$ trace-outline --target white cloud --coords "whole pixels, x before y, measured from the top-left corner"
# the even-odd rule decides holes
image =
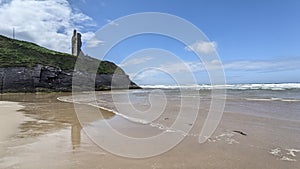
[[[282,59],[258,60],[245,60],[235,61],[223,63],[219,60],[210,60],[205,63],[198,61],[177,61],[155,62],[158,64],[151,65],[147,67],[148,65],[137,66],[133,66],[132,65],[133,69],[129,69],[130,77],[136,82],[140,84],[168,84],[174,81],[169,77],[176,79],[180,79],[182,84],[185,82],[187,83],[191,82],[191,85],[194,81],[189,76],[193,75],[199,82],[202,81],[209,82],[209,78],[208,73],[210,71],[220,70],[221,67],[223,67],[228,77],[232,78],[234,76],[239,77],[247,76],[247,72],[246,74],[245,71],[252,71],[258,77],[258,73],[268,74],[269,73],[278,72],[289,71],[293,70],[298,71],[300,70],[300,57],[288,58],[289,57],[281,58]],[[140,61],[137,60],[133,62],[139,63]]]
[[[86,43],[87,47],[91,48],[96,47],[99,45],[106,43],[105,42],[96,38],[97,37],[92,37],[91,39],[87,40],[87,45]]]
[[[185,79],[189,75],[193,74],[196,76],[204,72],[208,69],[209,70],[213,70],[220,69],[222,65],[225,71],[232,71],[236,72],[245,71],[253,71],[265,73],[272,72],[276,72],[292,70],[300,70],[300,58],[284,58],[276,60],[254,61],[250,61],[244,60],[225,63],[222,64],[219,60],[212,60],[204,64],[203,62],[173,62],[165,63],[158,65],[151,70],[144,71],[138,75],[134,74],[139,71],[135,71],[131,72],[130,77],[135,79],[137,82],[149,84],[151,80],[156,83],[161,83],[163,79],[162,72],[169,74],[172,77],[179,77],[179,79]]]
[[[67,0],[42,0],[44,1],[36,0],[14,0],[7,2],[2,1],[0,3],[0,19],[1,23],[0,28],[0,34],[10,37],[12,36],[12,29],[15,28],[16,34],[16,38],[19,39],[33,42],[45,47],[55,50],[63,52],[70,52],[71,37],[74,29],[78,30],[82,33],[83,41],[93,36],[93,32],[84,32],[84,28],[94,26],[92,19],[88,16],[75,9],[71,8],[71,6]]]
[[[113,20],[107,19],[106,22],[111,25],[115,26],[119,26],[119,24]]]
[[[255,71],[268,72],[277,71],[296,70],[300,70],[300,58],[284,58],[286,59],[268,60],[252,60],[254,61],[245,60],[235,61],[231,62],[223,63],[218,60],[212,60],[204,64],[203,62],[184,62],[189,69],[193,72],[212,70],[220,69],[222,65],[224,70],[231,71]],[[175,64],[171,64],[165,65],[159,68],[166,68],[166,70],[170,70],[174,73],[179,72],[185,72],[190,71],[181,63],[177,63],[179,64],[173,63]]]
[[[164,64],[160,66],[160,69],[165,71],[171,74],[177,73],[181,73],[192,72],[192,71],[189,66],[189,63],[181,62],[178,62],[174,63]]]
[[[251,60],[253,61],[245,60],[235,61],[224,63],[223,63],[218,60],[212,60],[208,62],[204,63],[200,62],[188,62],[186,63],[190,68],[193,72],[209,70],[213,70],[220,69],[222,65],[224,70],[229,71],[259,71],[263,72],[278,71],[295,70],[299,70],[300,68],[300,58],[284,58],[286,59],[268,60]]]
[[[274,60],[254,61],[236,61],[224,64],[224,69],[229,70],[235,70],[254,71],[275,71],[294,70],[298,70],[300,69],[299,64],[300,66],[300,58],[288,58],[284,59]]]
[[[186,47],[184,48],[189,51],[194,51],[200,53],[206,54],[210,54],[214,52],[216,47],[217,47],[217,43],[215,42],[214,42],[201,41],[197,42],[193,44]]]
[[[149,67],[146,66],[141,69],[140,68],[133,65],[129,65],[134,69],[130,69],[129,74],[131,79],[132,78],[138,81],[149,81],[149,79],[155,80],[164,80],[160,78],[164,73],[165,77],[167,76],[182,79],[189,79],[193,73],[194,72],[199,70],[197,69],[203,68],[201,63],[189,62],[168,62],[170,63],[165,63],[159,64],[155,66],[154,65]],[[142,60],[132,60],[133,62],[138,63]],[[191,64],[192,65],[194,66],[192,68]],[[197,64],[198,66],[195,65]],[[127,68],[126,66],[125,69]]]
[[[137,74],[135,73],[129,74],[130,78],[132,78],[136,80],[140,80],[138,81],[146,79],[150,77],[154,77],[161,73],[162,72],[157,69],[148,69],[150,70],[146,70],[141,72]]]
[[[161,65],[160,69],[165,70],[171,73],[194,73],[199,71],[214,70],[221,69],[222,64],[220,61],[216,60],[212,60],[204,64],[204,63],[199,61],[197,62],[195,61],[194,63],[193,61],[189,62],[185,62],[173,63]]]
[[[118,66],[122,67],[126,67],[135,66],[140,64],[145,63],[148,61],[155,59],[154,57],[148,56],[143,56],[145,57],[141,57],[130,59],[130,58],[126,60]]]

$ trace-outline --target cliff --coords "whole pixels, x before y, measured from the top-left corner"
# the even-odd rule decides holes
[[[0,35],[0,93],[9,92],[26,92],[49,91],[72,91],[72,78],[73,74],[80,75],[76,77],[82,76],[86,79],[95,80],[95,89],[98,90],[111,89],[112,85],[112,76],[117,79],[114,87],[119,88],[139,88],[136,84],[131,81],[124,71],[112,62],[105,61],[101,61],[98,67],[99,60],[87,56],[84,59],[85,64],[78,70],[74,71],[74,67],[77,57],[71,55],[50,50],[28,42],[11,39]],[[97,65],[97,73],[95,78],[89,70],[91,69]]]

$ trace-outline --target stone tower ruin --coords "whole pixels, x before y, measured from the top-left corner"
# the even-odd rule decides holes
[[[79,33],[75,30],[74,30],[72,38],[72,55],[76,56],[80,56],[79,55],[81,51],[82,42],[81,39],[81,34]]]

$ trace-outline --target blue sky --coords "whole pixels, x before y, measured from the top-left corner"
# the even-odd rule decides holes
[[[77,28],[83,35],[85,41],[91,38],[94,32],[103,26],[120,17],[139,12],[160,12],[167,13],[178,16],[187,20],[203,31],[211,41],[215,43],[217,51],[225,69],[227,83],[269,83],[300,82],[300,1],[294,0],[266,0],[262,1],[258,0],[204,0],[206,1],[196,0],[183,1],[175,0],[64,0],[54,0],[50,2],[53,7],[53,13],[49,8],[49,4],[42,4],[38,1],[31,2],[39,8],[34,8],[41,17],[33,18],[29,12],[25,10],[16,11],[24,8],[25,3],[20,0],[6,1],[0,0],[0,19],[5,21],[10,19],[7,23],[5,28],[0,26],[0,33],[9,36],[11,27],[17,27],[16,31],[21,30],[17,36],[21,39],[32,41],[49,48],[66,52],[70,51],[69,37],[71,36],[73,28]],[[170,51],[180,57],[189,66],[195,67],[196,63],[193,65],[195,58],[193,52],[187,51],[184,45],[170,38],[153,35],[145,35],[130,38],[116,46],[105,58],[122,66],[122,60],[131,54],[139,50],[147,48],[158,48]],[[156,74],[152,71],[142,73],[134,80],[140,84],[151,84],[168,83],[163,81],[161,73]],[[49,22],[51,22],[47,28],[42,28],[45,32],[49,31],[49,36],[58,36],[53,40],[43,40],[50,37],[44,37],[40,33],[36,35],[30,32],[36,31],[32,27],[37,26],[41,27]],[[199,83],[210,83],[205,70],[195,68],[194,72]],[[25,28],[23,20],[32,21],[31,27]],[[45,21],[49,14],[55,16]],[[59,45],[54,41],[61,39]],[[19,13],[19,15],[13,16],[14,12]],[[134,74],[128,69],[127,73]]]

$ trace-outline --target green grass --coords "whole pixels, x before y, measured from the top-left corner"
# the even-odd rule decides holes
[[[63,70],[68,71],[74,70],[74,66],[78,57],[72,55],[51,50],[45,48],[29,42],[12,39],[0,35],[0,67],[32,67],[38,64],[50,66],[59,68]],[[123,70],[118,67],[118,66],[111,62],[105,61],[100,61],[100,66],[98,65],[99,61],[93,58],[86,56],[83,60],[85,64],[81,64],[80,70],[92,71],[95,67],[98,73],[103,74],[111,74],[116,73],[121,74],[125,74]]]

